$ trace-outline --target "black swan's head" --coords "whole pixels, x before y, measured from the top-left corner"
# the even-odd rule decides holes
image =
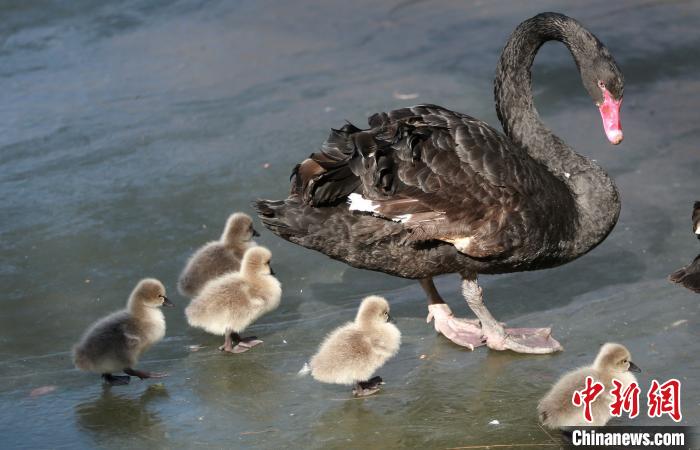
[[[577,20],[556,12],[544,12],[524,21],[514,30],[503,51],[496,73],[495,89],[497,112],[507,134],[517,141],[527,141],[537,135],[534,129],[541,128],[548,132],[541,123],[533,127],[531,121],[539,119],[533,105],[531,87],[531,68],[535,57],[542,44],[551,40],[563,42],[571,52],[581,75],[583,85],[600,111],[606,136],[612,144],[617,145],[624,139],[620,122],[620,109],[622,102],[624,87],[624,78],[620,69],[608,49],[589,31]]]
[[[580,70],[583,83],[590,96],[598,107],[603,121],[604,130],[609,141],[615,146],[623,140],[623,134],[620,119],[620,110],[623,98],[624,84],[624,79],[621,71],[606,47],[593,36],[594,41],[597,45],[593,46],[592,54],[577,59],[581,65]]]

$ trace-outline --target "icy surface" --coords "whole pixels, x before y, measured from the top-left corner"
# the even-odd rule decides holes
[[[482,444],[553,443],[536,420],[536,402],[561,373],[591,361],[601,343],[613,340],[627,345],[643,372],[639,378],[645,391],[650,379],[682,379],[684,423],[697,425],[700,418],[698,339],[700,297],[665,281],[666,275],[692,259],[700,250],[690,225],[691,203],[699,198],[700,16],[700,3],[655,1],[529,2],[422,1],[360,2],[204,2],[188,1],[126,1],[106,7],[99,2],[3,2],[0,29],[0,253],[0,306],[0,441],[3,447],[296,448],[389,448],[401,446],[453,447]],[[362,126],[369,114],[422,102],[437,103],[496,124],[491,82],[501,47],[519,20],[550,9],[576,16],[606,43],[625,73],[626,85],[622,119],[626,139],[618,148],[608,145],[597,110],[581,87],[573,62],[562,45],[545,44],[534,68],[535,102],[545,122],[581,153],[598,161],[616,179],[623,203],[620,221],[608,239],[586,257],[554,270],[482,278],[486,301],[495,316],[513,326],[551,326],[566,352],[545,357],[462,349],[439,337],[425,321],[427,307],[418,283],[357,270],[264,233],[258,241],[273,250],[273,264],[285,290],[281,306],[252,329],[266,343],[241,356],[217,352],[221,339],[187,328],[182,311],[187,302],[174,289],[178,273],[194,248],[218,236],[228,214],[236,210],[248,211],[251,199],[285,197],[291,167],[319,147],[331,127],[341,127],[346,118]],[[161,278],[177,308],[165,310],[168,336],[142,358],[141,369],[170,372],[168,378],[103,389],[98,377],[73,370],[69,349],[91,321],[123,305],[135,282],[145,275]],[[360,298],[373,292],[387,297],[403,334],[402,350],[379,372],[386,382],[378,396],[352,400],[349,388],[323,385],[295,376],[328,330],[352,318]],[[467,314],[456,275],[438,279],[438,286],[456,314]],[[636,423],[670,423],[640,417]]]

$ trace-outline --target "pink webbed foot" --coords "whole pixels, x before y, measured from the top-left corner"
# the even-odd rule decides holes
[[[489,332],[487,329],[484,333],[486,344],[490,349],[497,350],[511,350],[518,353],[541,354],[548,354],[563,350],[562,345],[551,336],[551,328],[506,328],[502,331],[496,330]]]
[[[429,323],[434,319],[435,330],[456,344],[472,350],[476,347],[484,345],[485,341],[479,321],[454,317],[454,315],[447,304],[432,304],[428,306],[429,313],[425,322]]]
[[[469,306],[479,319],[482,326],[482,333],[489,348],[495,350],[511,350],[518,353],[541,354],[552,353],[563,350],[562,345],[551,336],[551,328],[504,328],[504,324],[497,322],[483,303],[482,290],[475,279],[463,279],[463,294]]]

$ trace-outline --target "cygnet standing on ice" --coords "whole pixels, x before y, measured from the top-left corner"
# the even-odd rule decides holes
[[[378,391],[383,383],[381,377],[372,375],[399,351],[401,340],[401,332],[391,321],[389,302],[380,296],[369,296],[362,301],[355,320],[336,329],[328,335],[308,365],[303,368],[300,374],[310,373],[316,380],[326,383],[349,385],[355,385],[353,393],[356,397],[370,395]]]
[[[165,319],[160,306],[174,306],[165,295],[165,288],[159,280],[147,278],[140,281],[133,290],[128,300],[126,309],[115,312],[94,323],[84,334],[80,341],[73,349],[73,358],[75,366],[82,370],[101,374],[104,380],[113,385],[129,384],[130,376],[136,376],[141,379],[165,377],[164,373],[139,371],[133,368],[144,351],[164,337],[166,328]],[[127,376],[116,376],[111,373],[123,371]]]
[[[614,386],[612,380],[616,379],[623,385],[622,390],[637,380],[632,372],[642,372],[631,360],[631,354],[624,346],[614,343],[606,343],[601,348],[595,360],[593,365],[580,368],[566,374],[557,381],[539,403],[538,408],[539,417],[543,425],[552,429],[577,426],[603,426],[611,419],[610,405],[613,398],[610,393]],[[574,391],[583,390],[588,376],[604,385],[604,389],[591,405],[592,422],[586,422],[583,407],[575,406],[572,402]]]
[[[239,334],[262,315],[277,308],[281,298],[281,285],[270,268],[271,252],[265,247],[252,247],[245,252],[241,265],[240,272],[229,272],[207,283],[200,292],[191,302],[185,311],[188,322],[191,326],[200,328],[210,333],[224,336],[225,340],[220,350],[233,353],[242,353],[263,342],[254,336],[243,338]]]
[[[246,250],[256,244],[252,239],[260,234],[253,227],[253,221],[247,214],[238,212],[231,215],[228,219],[220,240],[207,243],[196,251],[189,259],[178,281],[178,289],[183,296],[192,297],[198,294],[205,283],[225,273],[239,270],[241,260]]]

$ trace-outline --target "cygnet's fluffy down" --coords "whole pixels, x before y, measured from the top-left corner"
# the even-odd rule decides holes
[[[354,394],[359,396],[372,394],[378,390],[382,381],[380,377],[373,377],[376,371],[398,352],[401,341],[401,334],[398,328],[391,322],[389,303],[383,297],[369,296],[362,301],[355,320],[344,325],[331,332],[322,343],[317,353],[312,357],[309,366],[312,375],[316,380],[326,383],[355,385]]]
[[[242,257],[247,249],[256,245],[252,238],[259,235],[253,227],[253,220],[246,214],[238,212],[231,215],[228,219],[220,240],[210,242],[201,247],[191,256],[181,274],[178,283],[179,292],[184,296],[194,297],[207,282],[225,273],[239,270]]]
[[[239,334],[262,315],[277,308],[281,298],[281,285],[273,275],[270,267],[271,253],[266,247],[252,247],[244,253],[240,272],[229,272],[207,283],[197,296],[193,299],[185,311],[188,322],[191,326],[200,328],[212,334],[224,335],[225,341],[220,350],[235,353],[241,353],[263,342],[254,337],[242,338]]]
[[[632,362],[630,353],[624,346],[614,343],[608,343],[603,345],[592,365],[579,368],[564,375],[557,381],[539,403],[538,408],[539,417],[543,425],[552,429],[577,426],[603,426],[610,420],[611,416],[609,406],[613,398],[610,393],[614,386],[612,380],[617,379],[623,386],[623,390],[632,383],[637,381],[632,372],[640,372],[639,368]],[[585,381],[588,376],[604,385],[604,390],[591,405],[592,416],[593,422],[585,421],[583,407],[574,406],[572,399],[574,391],[579,391],[585,388]]]
[[[99,320],[89,327],[73,349],[73,358],[75,366],[82,370],[100,374],[109,384],[128,384],[131,375],[142,379],[162,377],[166,374],[140,371],[133,368],[144,351],[164,337],[166,328],[165,319],[160,306],[174,306],[165,295],[165,289],[161,282],[155,279],[148,278],[140,281],[131,293],[125,309],[113,313]],[[123,371],[128,376],[115,376],[111,373]]]

